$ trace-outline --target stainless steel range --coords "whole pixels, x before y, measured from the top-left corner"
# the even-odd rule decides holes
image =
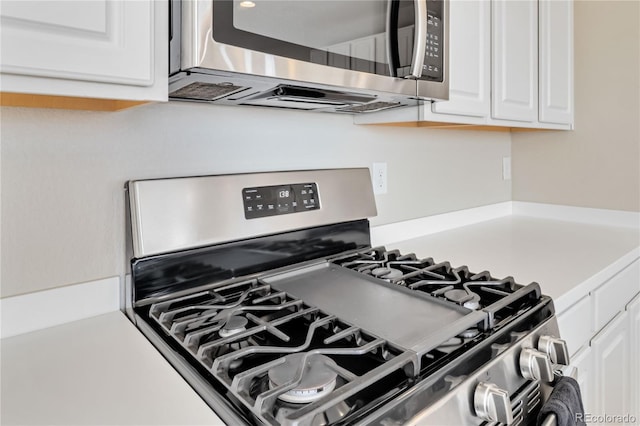
[[[127,186],[131,225],[131,277],[127,300],[127,315],[227,424],[300,425],[513,424],[533,424],[543,402],[549,397],[559,366],[569,364],[566,344],[560,339],[551,299],[541,294],[539,284],[519,285],[510,277],[499,279],[486,272],[473,273],[468,268],[371,246],[368,217],[376,216],[376,209],[368,169],[336,169],[130,181]]]

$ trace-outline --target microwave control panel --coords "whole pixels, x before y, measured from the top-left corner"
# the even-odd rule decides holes
[[[316,183],[302,183],[298,184],[290,184],[270,186],[246,188],[242,190],[244,213],[246,219],[253,219],[265,217],[320,209],[319,197]]]
[[[443,50],[444,46],[444,30],[442,18],[443,16],[442,11],[443,7],[441,2],[437,1],[427,1],[427,8],[428,12],[427,19],[427,39],[425,57],[423,65],[422,79],[434,81],[442,82],[444,78],[444,72],[443,68],[444,60]]]

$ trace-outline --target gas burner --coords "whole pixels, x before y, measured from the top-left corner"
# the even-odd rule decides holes
[[[466,330],[459,334],[457,336],[465,339],[471,339],[479,335],[480,333],[481,332],[477,329],[475,328],[471,328]]]
[[[335,370],[335,362],[327,356],[318,354],[296,353],[285,357],[284,362],[270,369],[268,373],[270,389],[282,386],[286,387],[295,386],[283,394],[278,395],[278,399],[289,403],[300,404],[313,402],[320,399],[334,390],[336,386],[336,380],[338,375]]]
[[[248,320],[243,317],[235,315],[231,315],[227,320],[224,326],[219,330],[219,335],[224,338],[234,335],[246,330],[246,325],[248,324]]]
[[[371,269],[371,274],[376,277],[391,281],[399,278],[403,276],[403,272],[397,269],[388,267],[378,267],[372,270]]]
[[[480,296],[477,294],[464,289],[453,289],[445,292],[444,295],[445,298],[453,302],[461,305],[469,309],[476,310],[480,308]]]
[[[480,335],[480,331],[475,328],[470,328],[460,333],[456,336],[449,339],[437,347],[438,350],[447,354],[452,352],[479,335]]]
[[[323,426],[332,425],[338,422],[349,414],[355,407],[350,405],[345,401],[341,401],[315,417],[312,424],[315,426]],[[282,404],[282,406],[277,409],[276,420],[279,424],[284,424],[289,422],[289,416],[295,413],[299,406],[299,404]]]
[[[452,337],[438,346],[436,349],[440,351],[448,354],[454,351],[460,347],[465,343],[465,339],[458,337]]]
[[[492,277],[490,273],[486,271],[474,274],[465,266],[455,268],[448,262],[437,263],[431,258],[418,259],[415,254],[402,255],[396,250],[388,251],[382,247],[357,253],[352,253],[332,260],[332,262],[346,268],[380,278],[415,291],[426,293],[432,296],[446,300],[473,311],[478,311],[516,292],[519,287],[511,276],[499,280]],[[492,319],[489,324],[494,324]]]

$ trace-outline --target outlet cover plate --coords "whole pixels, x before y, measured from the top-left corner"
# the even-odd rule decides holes
[[[378,162],[380,163],[373,163],[372,172],[372,179],[374,194],[387,194],[387,180],[388,176],[387,171],[387,163]]]

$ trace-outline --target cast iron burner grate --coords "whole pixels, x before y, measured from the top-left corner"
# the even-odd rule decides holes
[[[469,309],[476,310],[486,307],[515,292],[519,288],[511,276],[500,280],[495,279],[487,272],[473,274],[465,267],[453,268],[449,262],[436,263],[432,258],[419,259],[413,254],[401,255],[398,250],[387,251],[383,248],[380,247],[333,259],[332,262],[347,268],[397,284],[465,307]]]
[[[231,283],[208,290],[152,304],[148,315],[169,336],[187,352],[189,357],[203,367],[257,418],[267,424],[295,424],[302,420],[315,424],[333,423],[355,417],[388,395],[406,387],[408,381],[419,373],[419,361],[414,353],[395,346],[389,342],[257,280]],[[313,375],[334,378],[318,387],[308,386],[315,381]],[[292,372],[283,375],[281,370],[286,362],[292,365]]]

